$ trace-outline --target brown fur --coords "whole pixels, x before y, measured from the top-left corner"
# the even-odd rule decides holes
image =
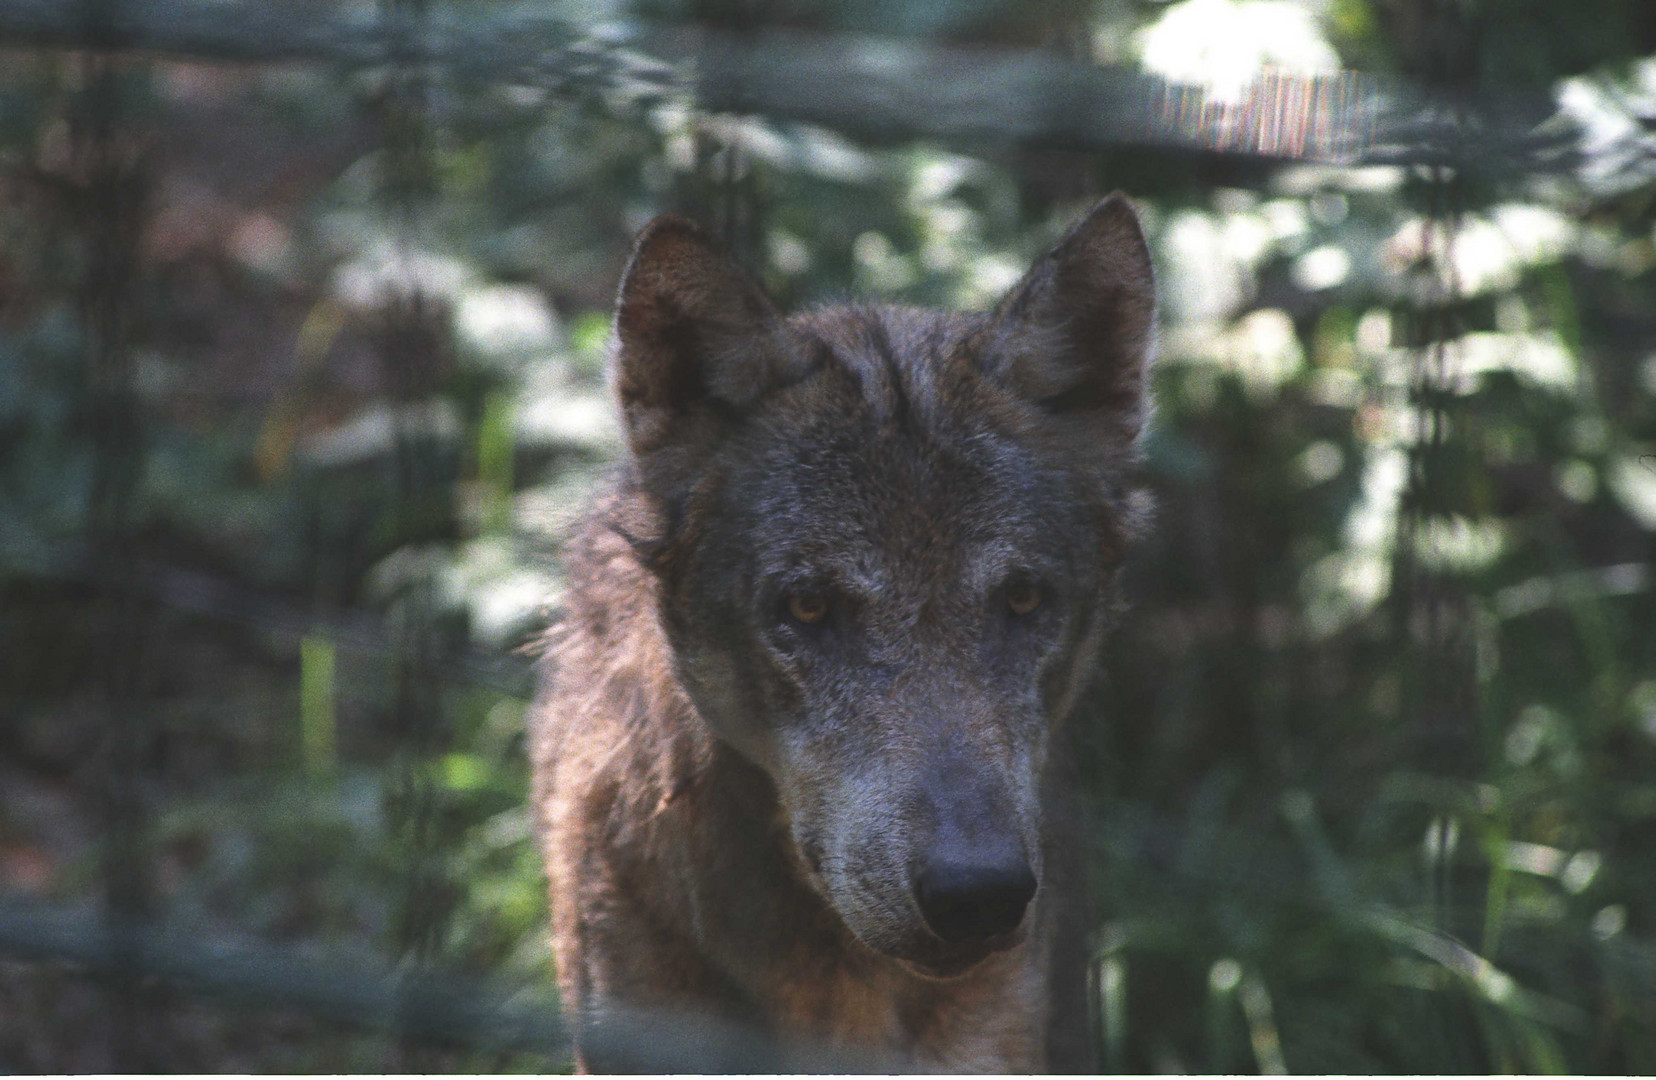
[[[532,750],[561,990],[578,1030],[618,1007],[708,1012],[775,1032],[880,1053],[919,1069],[1025,1071],[1088,1067],[1083,955],[1087,920],[1062,731],[1092,671],[1112,606],[1114,570],[1136,525],[1124,479],[1145,414],[1144,369],[1154,306],[1148,259],[1131,207],[1115,196],[1086,216],[994,313],[966,314],[847,307],[784,317],[693,225],[665,218],[644,232],[620,295],[616,384],[632,456],[567,553],[572,592],[550,637],[547,679],[534,713]],[[1002,919],[968,913],[971,931],[950,930],[936,899],[946,868],[962,866],[1000,882],[1029,879],[1034,898]],[[790,621],[788,598],[820,595],[830,614],[819,625]],[[1007,591],[1027,580],[1043,599],[1032,615],[1008,615]]]

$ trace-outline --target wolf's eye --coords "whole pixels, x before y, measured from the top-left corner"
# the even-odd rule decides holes
[[[828,600],[823,594],[798,594],[787,597],[787,609],[790,616],[799,623],[807,625],[817,625],[824,621],[828,613]]]
[[[1029,582],[1016,582],[1009,585],[1006,590],[1006,600],[1008,608],[1014,616],[1026,616],[1033,612],[1041,604],[1043,597],[1039,587]]]

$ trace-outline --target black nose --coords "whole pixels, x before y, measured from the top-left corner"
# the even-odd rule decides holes
[[[917,876],[915,890],[921,912],[927,924],[938,937],[953,944],[979,942],[1015,930],[1037,889],[1037,882],[1027,863],[1021,859],[1001,865],[963,865],[944,863],[928,865]]]

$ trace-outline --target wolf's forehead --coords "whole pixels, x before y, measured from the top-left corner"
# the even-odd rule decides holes
[[[951,580],[1000,575],[1015,563],[1035,560],[1056,533],[1046,520],[1062,501],[1050,478],[1016,453],[996,453],[986,439],[969,439],[965,445],[928,438],[905,424],[853,426],[835,434],[818,430],[822,438],[760,463],[751,478],[761,496],[747,503],[756,510],[755,532],[769,573],[814,566],[846,581],[879,579],[889,568],[917,568],[948,575]]]
[[[970,374],[963,369],[969,361],[970,340],[984,318],[980,315],[897,307],[845,306],[813,310],[796,317],[794,325],[826,348],[826,361],[848,373],[860,389],[863,407],[876,422],[903,417],[923,423],[938,418],[944,396]]]
[[[1067,503],[1067,489],[1042,454],[1008,430],[1001,399],[983,387],[971,363],[982,316],[894,308],[841,307],[808,312],[793,324],[824,348],[823,369],[792,392],[779,395],[728,473],[767,574],[813,566],[849,582],[878,579],[890,568],[922,568],[956,580],[1001,574],[1015,562],[1031,562],[1060,530],[1047,520]]]

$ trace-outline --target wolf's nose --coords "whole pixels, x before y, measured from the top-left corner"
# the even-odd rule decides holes
[[[1015,930],[1037,889],[1037,881],[1027,864],[1020,859],[1017,863],[984,866],[978,865],[934,864],[923,869],[916,879],[915,892],[924,920],[937,936],[953,944],[979,942]]]

